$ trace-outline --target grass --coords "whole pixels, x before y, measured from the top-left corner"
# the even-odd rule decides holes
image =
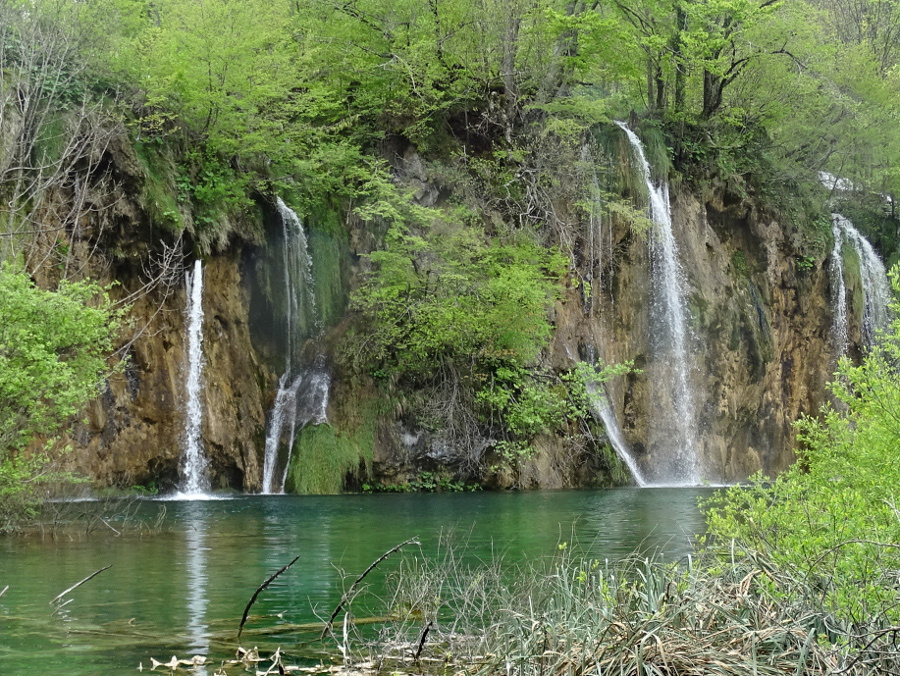
[[[345,667],[363,671],[518,676],[614,675],[619,676],[842,674],[900,673],[900,652],[894,646],[900,627],[849,627],[824,612],[818,602],[819,593],[800,575],[777,567],[749,551],[733,551],[722,560],[709,556],[675,565],[651,558],[633,558],[613,564],[606,561],[577,559],[562,545],[553,559],[511,569],[500,561],[468,562],[464,553],[447,547],[435,560],[406,556],[391,579],[384,612],[396,621],[386,623],[376,637],[351,630],[333,634]]]

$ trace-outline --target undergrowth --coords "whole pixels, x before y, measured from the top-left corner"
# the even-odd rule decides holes
[[[898,673],[900,656],[894,645],[900,627],[888,625],[850,626],[822,610],[817,589],[800,573],[736,548],[719,559],[709,555],[672,564],[657,558],[634,557],[617,563],[575,557],[562,544],[556,557],[542,562],[512,567],[500,560],[471,562],[463,552],[449,547],[437,558],[405,557],[390,577],[385,609],[394,621],[387,623],[374,639],[352,630],[333,634],[346,667],[393,672],[413,670],[417,673],[553,676],[568,674],[664,675],[711,674],[849,674]],[[791,589],[790,602],[779,592]]]

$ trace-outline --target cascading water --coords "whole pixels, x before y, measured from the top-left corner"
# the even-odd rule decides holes
[[[281,376],[267,431],[263,472],[262,493],[283,492],[296,433],[307,423],[319,424],[328,421],[325,414],[330,386],[330,376],[322,355],[318,354],[311,364],[304,364],[300,353],[301,339],[321,335],[322,328],[317,318],[312,262],[306,237],[301,220],[279,197],[275,203],[282,224],[284,277],[286,302],[285,327],[287,341],[285,369]],[[283,445],[287,448],[285,453],[279,452]]]
[[[187,338],[186,391],[184,449],[182,467],[182,492],[188,495],[197,495],[205,493],[209,489],[208,462],[204,452],[201,436],[202,416],[203,412],[201,402],[203,367],[204,363],[202,350],[204,313],[202,304],[203,288],[203,271],[202,262],[198,259],[194,265],[193,272],[186,273],[186,285],[188,292],[188,300],[186,308],[187,324]]]
[[[655,338],[653,397],[658,404],[652,426],[657,432],[651,444],[654,448],[652,475],[647,481],[651,484],[678,485],[697,485],[700,481],[699,444],[695,421],[696,411],[689,377],[691,368],[688,353],[688,332],[684,274],[678,259],[678,251],[672,225],[668,185],[666,181],[654,183],[641,141],[636,134],[622,122],[615,122],[625,132],[637,162],[638,169],[649,194],[649,216],[654,226],[650,235],[653,294],[651,321]]]
[[[584,301],[588,313],[592,316],[598,315],[597,306],[602,291],[603,239],[601,190],[590,147],[586,145],[582,147],[581,163],[589,169],[588,184],[590,192],[590,211],[587,225],[585,258],[583,266],[586,271]],[[637,486],[646,487],[647,483],[638,464],[627,445],[603,384],[590,382],[586,386],[588,397],[595,417],[602,421],[610,444],[617,455],[626,464]],[[598,349],[593,345],[586,346],[588,364],[598,363],[598,351],[601,358],[605,360],[605,351],[601,341]],[[603,317],[599,315],[600,329],[603,333]]]
[[[849,244],[853,249],[859,261],[860,280],[862,292],[862,338],[865,346],[870,348],[875,344],[879,331],[887,329],[891,318],[889,308],[891,289],[883,263],[868,240],[858,231],[848,219],[837,213],[832,213],[832,227],[834,242],[830,265],[833,288],[832,308],[833,312],[833,334],[835,354],[839,357],[845,355],[849,346],[849,323],[847,309],[847,289],[845,277],[843,249],[845,244]]]
[[[625,440],[614,411],[611,406],[607,395],[604,391],[602,383],[588,382],[586,386],[589,401],[593,410],[593,414],[603,422],[609,442],[619,458],[624,462],[636,484],[640,487],[647,487],[648,483],[636,460],[632,454]],[[593,364],[597,362],[596,354],[593,346],[588,346],[588,362]]]

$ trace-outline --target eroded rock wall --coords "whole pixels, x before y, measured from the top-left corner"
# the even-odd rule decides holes
[[[72,449],[62,458],[63,468],[89,478],[95,487],[127,488],[140,485],[166,491],[178,487],[184,436],[184,403],[186,360],[186,292],[183,272],[196,258],[190,238],[159,227],[149,212],[144,187],[148,177],[125,134],[114,136],[101,163],[106,176],[88,194],[86,214],[76,231],[65,231],[65,249],[71,252],[68,263],[81,274],[110,287],[110,296],[130,305],[119,340],[120,371],[107,379],[101,395],[89,405],[84,416],[70,426],[63,441]],[[238,239],[204,258],[204,370],[202,439],[209,459],[210,482],[215,489],[257,490],[261,482],[266,410],[272,400],[276,376],[262,363],[250,337],[249,314],[250,296],[242,262],[252,244]],[[52,287],[53,269],[43,266],[38,282]],[[250,231],[260,229],[260,224],[249,224]]]
[[[825,399],[825,385],[835,365],[828,342],[831,320],[825,246],[813,252],[794,226],[764,209],[757,201],[720,187],[702,199],[683,188],[672,192],[673,222],[687,279],[692,366],[690,370],[703,477],[713,482],[742,480],[758,470],[775,475],[794,460],[793,421],[802,413],[814,413]],[[94,479],[97,484],[123,487],[153,484],[163,490],[177,486],[182,445],[185,342],[185,288],[180,282],[166,293],[161,287],[136,296],[131,314],[134,324],[123,337],[128,360],[123,372],[110,378],[106,390],[88,409],[86,421],[70,428],[67,467]],[[579,256],[598,255],[599,275],[587,290],[573,266],[562,298],[553,310],[554,338],[543,358],[549,367],[561,372],[597,355],[609,363],[631,360],[640,371],[612,382],[607,390],[627,445],[643,469],[660,462],[667,431],[654,422],[660,403],[654,393],[654,338],[650,314],[652,291],[648,237],[623,220],[612,220],[590,250],[587,232],[568,232]],[[258,289],[250,270],[259,263],[259,244],[239,240],[205,258],[205,371],[203,440],[210,458],[213,487],[252,491],[260,489],[266,417],[277,387],[277,363],[270,344],[260,343]],[[403,407],[382,399],[369,383],[358,383],[337,371],[329,417],[333,430],[329,444],[347,451],[337,479],[321,484],[357,488],[367,481],[402,484],[423,471],[447,470],[442,448],[425,431],[408,427]],[[124,298],[146,283],[142,269],[158,242],[172,236],[156,231],[138,199],[143,173],[126,146],[113,146],[111,163],[124,190],[98,211],[105,223],[92,234],[88,228],[74,245],[106,252],[88,270],[93,278],[121,283],[114,293]],[[591,447],[560,436],[535,439],[536,457],[519,465],[515,477],[502,471],[484,479],[487,485],[554,488],[600,484],[614,480],[608,458],[593,457]],[[368,227],[351,225],[345,255],[359,266],[341,262],[341,284],[351,288],[366,265],[363,256],[377,246]],[[318,451],[303,447],[298,458]],[[415,177],[428,185],[424,170]]]
[[[786,468],[795,458],[793,422],[803,413],[815,413],[825,398],[825,385],[834,368],[829,335],[831,320],[825,248],[815,257],[800,256],[809,248],[794,228],[752,201],[720,189],[704,201],[682,189],[672,192],[673,225],[686,278],[689,319],[688,355],[702,478],[715,483],[739,481],[760,470],[771,476]],[[558,313],[559,323],[553,350],[559,357],[575,355],[583,359],[592,346],[606,362],[633,361],[640,372],[612,381],[608,387],[611,402],[629,449],[650,477],[666,452],[666,430],[655,424],[661,404],[652,381],[661,372],[654,363],[654,339],[650,314],[653,297],[647,235],[638,235],[626,223],[612,226],[606,252],[607,260],[598,301],[589,312],[577,294],[570,294],[566,308]]]

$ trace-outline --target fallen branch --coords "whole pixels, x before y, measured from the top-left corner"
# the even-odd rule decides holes
[[[345,593],[327,621],[320,637],[322,640],[333,628],[333,622],[344,606],[351,597],[358,584],[374,569],[384,560],[394,553],[398,551],[403,547],[410,544],[422,545],[416,536],[406,541],[395,546],[383,554],[370,565],[351,585]]]
[[[1,591],[0,592],[0,597],[2,597],[6,592],[9,588],[9,585],[8,585]]]
[[[61,599],[66,595],[104,571],[110,568],[112,564],[111,564],[96,571],[83,579],[74,585],[65,590],[49,602],[51,605]]]
[[[248,618],[249,612],[261,592],[265,590],[274,580],[290,568],[301,556],[298,555],[289,563],[277,571],[263,582],[256,590],[253,594],[243,613],[237,636],[239,641],[241,637],[243,628]]]
[[[425,627],[418,642],[418,646],[414,654],[413,660],[418,663],[420,657],[424,647],[428,634],[431,629],[433,625],[433,621],[429,621]]]

